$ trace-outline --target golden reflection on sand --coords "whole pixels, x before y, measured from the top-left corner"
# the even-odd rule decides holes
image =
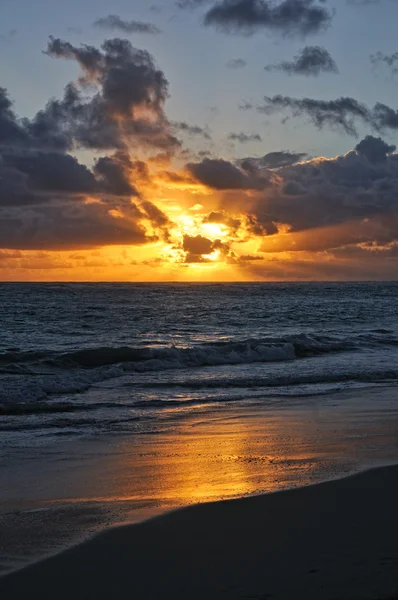
[[[112,466],[114,476],[120,471],[121,477],[115,483],[113,500],[154,501],[164,506],[187,504],[208,501],[214,501],[309,484],[316,480],[330,477],[336,459],[325,456],[325,450],[317,433],[318,420],[306,419],[292,411],[281,411],[281,413],[243,414],[201,422],[197,416],[188,418],[177,426],[175,433],[141,436],[139,454],[133,440],[124,442],[122,451],[118,456],[118,464]],[[343,448],[333,447],[333,453],[344,457]],[[347,468],[339,462],[338,470]]]
[[[151,434],[128,435],[105,441],[101,439],[75,443],[70,460],[63,470],[51,468],[51,476],[46,476],[42,483],[42,498],[57,502],[102,502],[123,504],[124,509],[164,508],[275,491],[309,484],[341,476],[396,459],[398,444],[396,429],[397,409],[391,402],[390,391],[371,390],[354,397],[351,392],[338,396],[306,399],[305,405],[294,399],[275,401],[268,406],[253,407],[232,405],[228,407],[192,407],[184,417],[184,409],[171,410],[160,423],[160,429]],[[26,474],[27,495],[32,488],[31,476]],[[376,416],[374,409],[375,400],[378,407]]]

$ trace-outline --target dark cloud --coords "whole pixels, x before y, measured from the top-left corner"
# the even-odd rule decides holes
[[[164,171],[160,173],[161,177],[166,181],[168,181],[174,183],[193,183],[193,180],[191,176],[183,174],[177,173],[170,171]]]
[[[49,54],[77,60],[82,68],[82,74],[77,84],[68,84],[62,100],[52,100],[31,119],[18,118],[5,89],[0,89],[0,243],[2,248],[42,249],[58,249],[113,244],[143,244],[157,239],[157,234],[149,233],[146,227],[149,220],[152,230],[166,237],[167,219],[160,210],[148,203],[143,203],[140,208],[130,200],[132,196],[140,197],[137,185],[148,180],[149,174],[146,164],[132,159],[126,145],[134,141],[152,148],[170,150],[175,141],[163,112],[163,104],[167,94],[167,83],[162,73],[155,68],[151,58],[147,53],[133,49],[128,42],[121,40],[106,41],[100,51],[90,46],[75,47],[67,42],[52,39],[47,50]],[[91,170],[68,152],[79,146],[97,149],[107,146],[114,151],[111,155],[99,157]],[[100,89],[91,99],[87,98],[85,90],[90,90],[93,85]]]
[[[278,230],[282,223],[285,230],[290,231],[289,236],[277,236],[264,242],[261,250],[269,252],[306,250],[319,251],[351,244],[365,243],[388,244],[398,239],[398,155],[392,154],[393,148],[379,138],[368,136],[359,143],[354,151],[332,159],[316,159],[280,168],[276,179],[271,182],[265,194],[259,193],[248,208],[258,226],[262,226],[267,230],[272,222]]]
[[[14,168],[6,166],[3,159],[0,157],[0,179],[1,183],[0,190],[0,206],[5,206],[9,205],[14,206],[28,205],[32,203],[38,204],[46,200],[46,196],[36,192],[29,187],[28,180],[28,176],[22,172]]]
[[[248,157],[240,160],[239,163],[244,170],[249,171],[265,168],[268,169],[275,169],[284,166],[288,166],[304,160],[309,156],[305,153],[295,153],[284,151],[275,151],[267,154],[260,158]]]
[[[232,133],[228,135],[228,139],[232,141],[236,141],[242,143],[246,143],[252,141],[256,141],[261,142],[262,140],[261,136],[258,134],[247,134],[243,132],[239,132],[241,133]]]
[[[330,26],[332,17],[331,12],[316,0],[284,0],[278,4],[265,0],[221,0],[209,9],[205,16],[205,25],[211,25],[227,33],[238,33],[250,35],[261,29],[267,29],[286,35],[305,35],[318,33]]]
[[[225,262],[236,262],[235,253],[230,248],[229,244],[217,239],[213,241],[201,235],[194,236],[184,235],[183,240],[182,248],[185,253],[185,263],[194,263],[211,262],[203,255],[208,255],[217,250]]]
[[[256,254],[258,255],[242,255],[239,257],[240,261],[240,262],[255,261],[263,261],[265,257],[263,256],[265,255]]]
[[[240,58],[236,58],[238,59],[231,59],[227,62],[226,66],[229,68],[234,69],[244,68],[247,64],[247,63],[244,59]]]
[[[252,214],[248,214],[245,218],[245,224],[247,231],[257,236],[265,236],[272,235],[278,233],[278,229],[276,224],[271,220],[266,220],[263,213],[261,216],[261,221],[256,215]]]
[[[255,107],[259,112],[267,114],[290,110],[293,117],[305,115],[319,129],[328,126],[335,129],[342,129],[346,134],[357,136],[356,123],[357,119],[377,131],[382,131],[388,129],[398,129],[398,111],[382,103],[376,103],[372,109],[350,97],[342,97],[335,100],[319,100],[308,98],[297,99],[289,96],[276,95],[272,97],[264,96],[264,105]]]
[[[128,21],[123,19],[117,15],[111,14],[106,17],[99,18],[94,22],[94,26],[104,29],[113,30],[118,30],[127,33],[159,34],[161,31],[158,27],[151,23],[132,20]]]
[[[372,126],[377,130],[394,129],[392,130],[398,129],[398,110],[395,110],[384,104],[379,102],[375,104],[372,113],[372,119],[371,117]]]
[[[284,184],[282,190],[283,194],[287,196],[299,196],[304,194],[305,193],[305,189],[298,183],[294,181],[289,181],[285,183]]]
[[[183,240],[183,249],[191,254],[195,255],[210,254],[213,250],[213,242],[209,239],[200,235],[194,236],[184,235]]]
[[[201,163],[189,163],[187,166],[189,173],[194,176],[197,180],[206,185],[215,189],[244,189],[248,187],[248,179],[246,174],[229,162],[222,159],[213,159],[205,158]]]
[[[104,192],[115,195],[128,196],[137,196],[138,192],[135,186],[131,183],[134,170],[134,163],[129,154],[124,151],[118,151],[112,156],[103,157],[98,159],[94,167],[94,171],[99,180]]]
[[[170,226],[172,222],[170,220],[164,212],[159,209],[156,205],[148,201],[144,201],[139,207],[144,210],[146,214],[150,219],[152,223],[160,227]]]
[[[100,158],[93,172],[71,155],[50,151],[46,152],[34,149],[12,148],[3,147],[0,151],[0,206],[38,205],[43,203],[62,202],[71,203],[81,199],[87,195],[97,195],[103,193],[118,195],[137,195],[134,186],[122,188],[117,183],[115,177],[112,181],[108,174],[101,174],[99,166],[112,160],[108,158]]]
[[[362,155],[366,157],[370,162],[375,164],[386,161],[387,155],[392,153],[396,150],[396,146],[387,144],[386,142],[379,137],[378,138],[368,135],[356,145],[355,149],[357,153]]]
[[[0,248],[47,249],[85,248],[114,244],[142,244],[168,238],[169,219],[158,207],[143,198],[140,187],[150,185],[150,172],[145,162],[132,159],[129,146],[143,148],[160,160],[159,153],[167,160],[180,145],[164,113],[164,104],[168,96],[168,83],[162,71],[157,68],[150,54],[134,48],[127,40],[116,39],[104,41],[100,49],[88,45],[76,46],[60,39],[50,38],[46,52],[49,56],[76,61],[82,70],[77,82],[68,84],[61,99],[53,99],[31,119],[18,117],[6,90],[0,87]],[[92,169],[82,163],[71,153],[80,148],[111,151],[96,160]],[[134,196],[141,204],[132,202]]]
[[[28,134],[20,123],[17,122],[17,118],[12,108],[12,103],[8,96],[6,88],[0,88],[0,145],[7,144],[22,144],[26,142],[28,138]]]
[[[28,151],[22,151],[2,152],[2,160],[5,170],[9,169],[25,181],[27,188],[36,194],[42,194],[42,199],[46,198],[48,193],[55,192],[69,194],[88,194],[97,192],[97,183],[93,174],[87,167],[79,163],[77,159],[71,155],[52,152]]]
[[[271,64],[264,67],[266,71],[280,70],[290,75],[319,76],[322,72],[337,73],[338,71],[336,64],[329,53],[325,48],[318,46],[305,46],[296,57],[291,61],[286,61],[276,64]]]
[[[206,158],[198,163],[188,163],[186,167],[189,173],[197,180],[203,184],[214,189],[220,190],[235,189],[261,189],[267,186],[267,180],[262,176],[257,174],[248,173],[228,161],[221,159],[214,159]]]
[[[88,204],[36,207],[35,210],[17,209],[10,210],[4,209],[0,210],[0,233],[1,247],[11,249],[49,249],[56,250],[86,248],[108,245],[137,244],[144,244],[151,240],[146,235],[145,229],[139,222],[136,205],[126,206],[123,214],[125,218],[116,218],[109,213],[109,206],[102,204]]]
[[[98,159],[92,171],[78,161],[73,155],[57,152],[18,148],[7,148],[3,147],[0,151],[0,175],[1,179],[0,194],[0,206],[35,205],[55,201],[65,201],[70,202],[88,195],[105,194],[130,197],[138,195],[137,188],[130,182],[135,173],[134,168],[135,164],[127,153],[117,152],[113,157],[103,157]]]
[[[369,110],[365,105],[350,97],[342,97],[335,100],[317,100],[309,98],[298,99],[287,96],[276,95],[272,97],[264,97],[265,105],[258,107],[259,111],[268,114],[289,109],[295,117],[303,115],[307,116],[314,125],[320,129],[327,125],[336,128],[343,129],[348,135],[356,135],[355,119],[359,119],[366,123],[370,123],[371,117]]]
[[[152,57],[148,52],[134,48],[129,41],[116,38],[103,43],[100,50],[92,46],[84,45],[78,47],[56,38],[50,38],[46,52],[49,56],[77,61],[82,69],[82,73],[77,84],[68,84],[63,100],[51,100],[42,114],[42,121],[46,121],[56,114],[58,126],[68,131],[77,145],[94,149],[123,149],[129,144],[160,148],[171,152],[179,146],[179,142],[172,134],[164,112],[164,103],[168,96],[168,83],[162,71],[156,68]],[[88,85],[100,88],[89,100],[82,92],[86,90]]]
[[[170,236],[169,229],[173,224],[171,220],[167,216],[164,212],[159,209],[156,205],[149,201],[145,201],[140,205],[140,209],[143,210],[153,226],[161,231],[165,240],[169,241]]]
[[[73,46],[70,42],[64,41],[59,38],[50,37],[47,48],[47,49],[44,53],[52,57],[63,58],[77,60],[81,67],[87,74],[91,73],[94,74],[98,70],[103,61],[103,56],[100,50],[94,47],[85,44],[80,47]]]
[[[172,125],[174,127],[178,130],[189,135],[197,135],[201,136],[209,141],[211,138],[210,133],[206,129],[199,126],[194,125],[190,125],[185,122],[173,122]]]
[[[233,218],[224,211],[212,211],[203,219],[203,223],[210,223],[221,224],[225,225],[231,229],[231,230],[236,231],[240,227],[241,223],[240,219]]]
[[[65,150],[72,146],[72,139],[69,132],[65,131],[63,125],[62,120],[58,118],[57,111],[51,110],[50,104],[44,111],[39,111],[32,120],[24,119],[19,119],[14,112],[12,103],[5,88],[0,88],[0,149],[2,146],[11,147],[20,147],[27,148]]]
[[[141,181],[148,176],[146,164],[139,161],[133,161],[127,152],[118,151],[111,156],[98,158],[92,171],[70,154],[12,145],[7,146],[0,146],[0,244],[2,248],[40,249],[60,249],[68,247],[89,247],[94,245],[147,243],[154,240],[153,234],[148,234],[143,222],[149,220],[153,229],[158,230],[165,236],[167,222],[158,209],[145,202],[139,207],[131,201],[131,197],[140,195],[133,180]]]
[[[151,227],[166,238],[170,222],[162,212],[149,202],[143,202],[139,206],[131,201],[131,197],[139,195],[137,189],[129,178],[147,173],[141,161],[134,161],[126,154],[118,152],[111,156],[98,159],[92,172],[71,155],[52,152],[13,149],[3,152],[0,158],[0,244],[2,248],[41,249],[83,248],[113,244],[142,244],[159,239],[148,233],[145,222],[150,221]]]

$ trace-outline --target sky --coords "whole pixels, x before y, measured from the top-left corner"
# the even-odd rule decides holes
[[[139,0],[70,0],[64,3],[45,0],[0,0],[0,281],[264,281],[287,280],[393,280],[398,278],[398,155],[396,151],[398,127],[398,46],[396,39],[398,0],[154,0],[153,4]]]

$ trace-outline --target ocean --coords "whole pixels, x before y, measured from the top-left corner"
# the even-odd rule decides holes
[[[84,284],[76,283],[16,284],[2,283],[0,287],[0,432],[3,449],[14,444],[39,443],[60,436],[64,439],[105,433],[138,435],[171,427],[175,420],[200,407],[208,412],[221,405],[226,412],[233,402],[268,404],[276,399],[287,404],[295,397],[332,394],[348,389],[398,384],[398,283],[134,284]]]

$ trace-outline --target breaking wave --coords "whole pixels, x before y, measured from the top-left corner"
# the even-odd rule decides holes
[[[396,346],[398,342],[390,331],[378,329],[348,337],[340,336],[325,336],[304,334],[277,338],[252,338],[241,341],[225,341],[197,344],[186,347],[168,346],[138,346],[83,348],[69,352],[59,353],[42,350],[25,352],[13,347],[0,353],[0,415],[8,407],[21,403],[43,403],[49,396],[73,394],[85,391],[94,384],[130,373],[154,373],[174,369],[187,369],[216,366],[291,361],[318,356],[324,354],[366,350],[380,344]],[[233,378],[229,381],[223,380],[219,385],[229,387],[295,385],[295,381],[289,382],[284,379],[266,377],[262,380],[250,381]],[[396,373],[389,372],[382,374],[382,378],[396,378]],[[204,384],[186,381],[184,385],[190,387]],[[344,380],[348,377],[340,373],[335,376]],[[316,382],[316,374],[313,379],[301,383]],[[217,387],[217,381],[205,384]]]
[[[11,349],[0,353],[0,369],[3,373],[7,368],[27,367],[31,365],[54,366],[68,368],[75,366],[93,368],[126,363],[130,363],[130,367],[139,370],[160,370],[164,368],[181,368],[185,367],[286,360],[332,352],[342,352],[380,343],[394,345],[398,344],[398,340],[393,337],[388,337],[389,330],[375,330],[366,334],[361,334],[348,338],[305,334],[280,338],[249,339],[240,341],[213,342],[186,347],[168,346],[159,347],[147,346],[100,347],[79,349],[66,353],[54,353],[43,351],[31,351],[27,352]]]

